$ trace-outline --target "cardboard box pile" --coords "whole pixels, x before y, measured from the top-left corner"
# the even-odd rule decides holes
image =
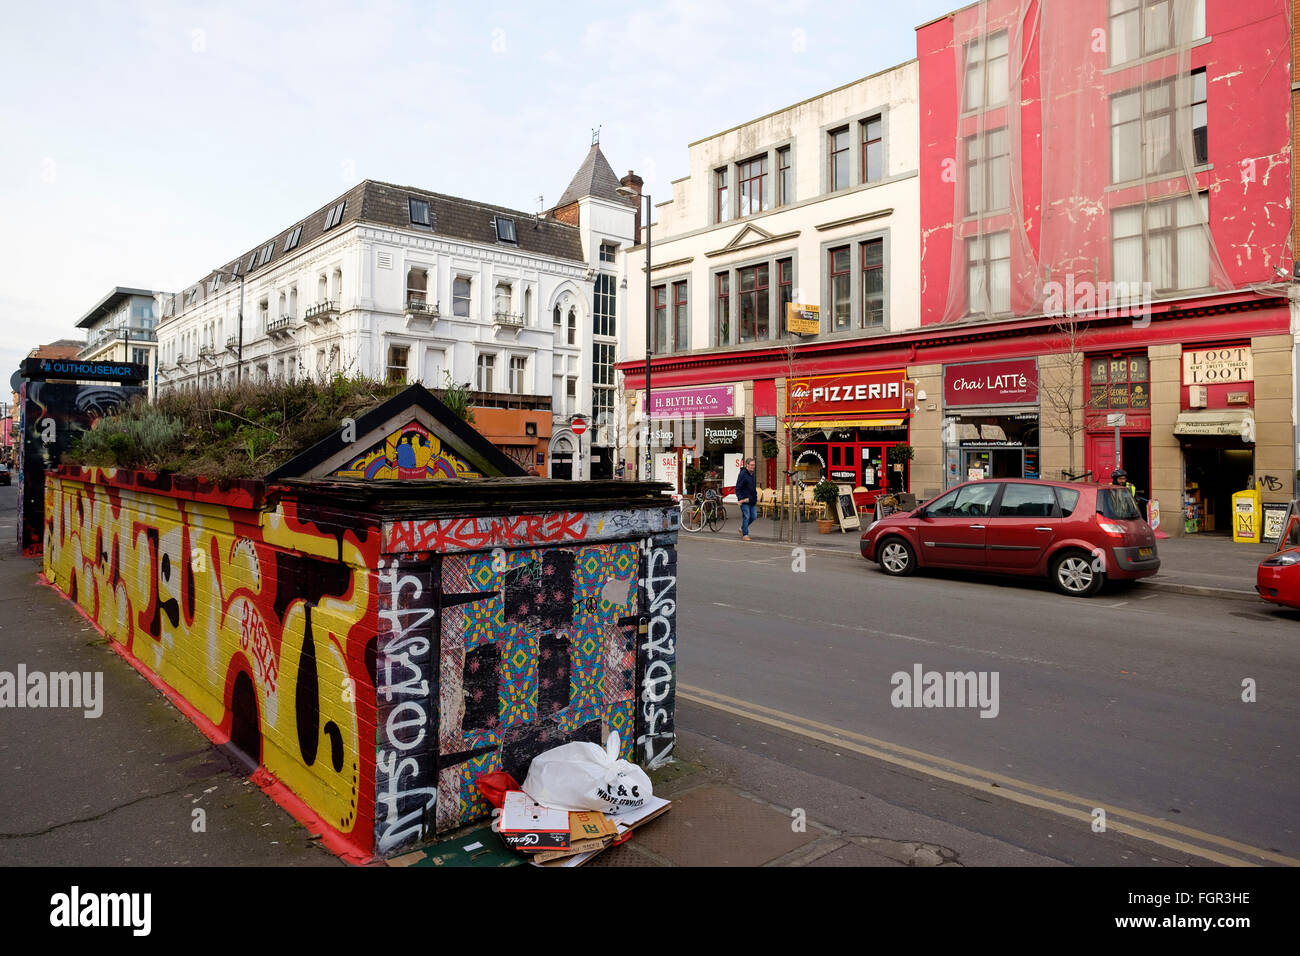
[[[558,810],[538,804],[522,790],[506,791],[498,825],[499,835],[506,845],[527,855],[532,865],[570,867],[582,865],[611,846],[628,838],[632,831],[667,811],[671,805],[669,801],[651,796],[641,808],[615,815],[608,815],[593,811],[574,811]]]

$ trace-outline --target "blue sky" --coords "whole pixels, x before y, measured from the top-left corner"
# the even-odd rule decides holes
[[[75,321],[115,285],[176,291],[369,177],[529,210],[555,202],[580,163],[599,124],[603,149],[617,173],[635,168],[653,196],[670,196],[669,181],[687,173],[687,143],[914,57],[914,27],[961,5],[953,0],[899,0],[850,3],[676,0],[650,5],[603,3],[256,3],[252,4],[116,3],[10,4],[0,42],[0,211],[0,382],[33,346],[62,337],[78,338]]]

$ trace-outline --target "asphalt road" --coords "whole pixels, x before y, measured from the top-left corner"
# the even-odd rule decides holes
[[[1035,583],[936,572],[903,579],[889,578],[855,555],[808,551],[800,573],[788,547],[683,535],[679,548],[679,727],[706,730],[718,742],[748,751],[768,747],[773,732],[842,759],[808,768],[839,784],[861,774],[857,764],[883,754],[912,773],[1020,798],[1022,806],[1070,809],[1069,826],[1086,831],[1096,808],[1166,842],[1211,848],[1194,862],[1291,862],[1300,857],[1300,616],[1239,602],[1135,590],[1106,591],[1094,599],[1066,599]],[[982,719],[977,708],[902,708],[892,704],[895,672],[912,674],[917,664],[924,670],[998,674],[998,714]],[[998,824],[1009,843],[1025,842],[1012,816]],[[1254,681],[1256,701],[1243,702],[1243,680]],[[950,811],[969,823],[972,806],[965,806]]]

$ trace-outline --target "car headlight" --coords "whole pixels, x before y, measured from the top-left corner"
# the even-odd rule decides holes
[[[1300,552],[1294,551],[1288,551],[1270,557],[1261,562],[1262,566],[1276,567],[1300,564]]]

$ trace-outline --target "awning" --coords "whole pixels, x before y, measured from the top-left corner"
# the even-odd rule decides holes
[[[1255,428],[1252,409],[1227,410],[1223,409],[1201,409],[1181,412],[1177,417],[1173,430],[1173,435],[1192,436],[1215,436],[1236,437],[1249,442],[1254,443]]]
[[[867,419],[823,420],[811,420],[792,422],[790,424],[792,428],[801,429],[837,429],[855,427],[901,427],[905,422],[905,418],[865,418]]]

